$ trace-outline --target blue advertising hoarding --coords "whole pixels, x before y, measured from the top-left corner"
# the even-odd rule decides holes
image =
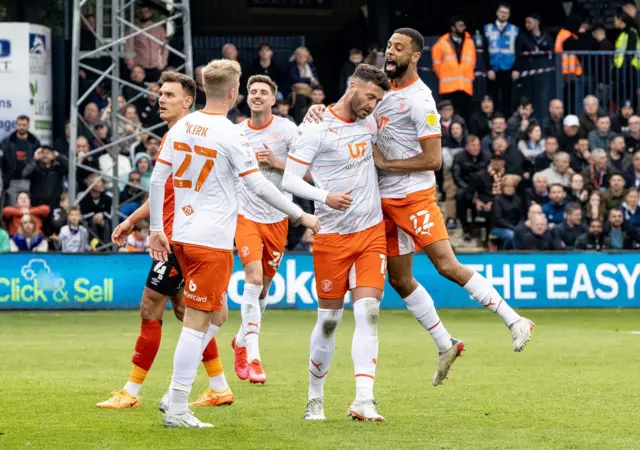
[[[513,307],[525,308],[588,307],[640,307],[640,295],[638,283],[640,272],[640,253],[490,253],[492,254],[458,255],[461,262],[484,275]],[[18,253],[0,255],[0,310],[22,309],[137,309],[150,265],[150,258],[145,254],[91,254],[81,255]],[[290,254],[284,256],[271,288],[268,303],[273,308],[315,309],[317,300],[311,254]],[[464,290],[439,275],[424,254],[417,254],[414,260],[414,276],[431,294],[438,308],[467,308],[480,307]],[[241,298],[244,275],[237,256],[228,292],[230,309],[238,309]],[[382,308],[404,308],[404,304],[395,292],[387,285],[382,304]]]

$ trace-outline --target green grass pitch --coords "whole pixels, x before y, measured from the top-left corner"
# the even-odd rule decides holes
[[[137,312],[0,313],[0,449],[348,449],[640,449],[639,414],[640,335],[630,333],[640,328],[640,310],[585,310],[525,311],[537,324],[533,339],[522,354],[512,352],[510,334],[499,318],[486,311],[441,311],[441,317],[454,337],[465,339],[467,349],[443,387],[430,386],[437,358],[434,343],[406,311],[382,311],[380,322],[380,351],[375,391],[385,423],[356,423],[344,415],[355,393],[350,352],[353,318],[349,310],[338,330],[336,354],[325,387],[326,423],[307,423],[302,419],[306,402],[308,341],[315,319],[315,311],[266,311],[260,345],[268,381],[265,386],[252,386],[235,378],[230,341],[239,324],[239,313],[235,311],[217,337],[227,377],[238,400],[230,407],[196,409],[198,418],[215,423],[213,430],[164,430],[156,404],[168,385],[179,325],[170,312],[166,313],[162,346],[141,393],[142,406],[134,410],[97,410],[94,405],[124,384],[129,373],[132,348],[140,326]],[[200,367],[192,398],[207,384],[204,369]]]

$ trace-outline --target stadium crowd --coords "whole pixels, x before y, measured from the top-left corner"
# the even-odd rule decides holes
[[[549,90],[540,87],[554,64],[548,55],[570,49],[614,49],[602,31],[575,20],[554,39],[540,28],[540,16],[528,15],[523,31],[509,22],[510,5],[500,4],[495,23],[487,24],[481,40],[471,38],[461,18],[453,18],[450,30],[432,48],[433,69],[440,84],[431,88],[439,99],[437,106],[441,118],[443,168],[437,173],[440,196],[450,230],[461,227],[463,243],[479,237],[480,244],[495,249],[541,250],[596,249],[640,249],[638,194],[640,186],[640,115],[636,115],[638,102],[635,91],[619,104],[601,95],[603,86],[594,86],[593,95],[586,96],[580,105],[581,115],[566,114],[563,100],[544,97]],[[132,56],[122,60],[130,78],[113,106],[107,85],[99,83],[83,105],[76,144],[78,206],[70,206],[67,198],[70,125],[52,147],[42,145],[29,130],[29,117],[17,117],[16,131],[1,142],[0,251],[51,251],[74,252],[110,250],[113,183],[118,183],[121,218],[128,216],[146,200],[149,180],[166,126],[159,118],[158,81],[162,70],[170,68],[168,50],[147,36],[139,35],[127,42]],[[308,48],[299,47],[290,55],[288,68],[277,65],[270,44],[264,41],[257,49],[255,61],[243,61],[243,87],[250,75],[266,74],[281,87],[273,113],[300,124],[310,106],[325,103],[325,94]],[[616,40],[616,50],[639,47],[637,9],[627,3],[615,19],[615,26],[625,38]],[[340,90],[345,90],[352,72],[363,61],[380,67],[385,63],[379,50],[352,49],[340,72]],[[477,105],[473,105],[473,83],[477,56],[483,57],[490,92]],[[148,246],[148,223],[139,223],[121,251],[145,251]],[[292,227],[288,250],[310,251],[314,239],[311,234]],[[583,74],[578,57],[564,54],[562,64],[567,85]],[[249,116],[244,91],[228,118],[238,124]],[[115,162],[110,152],[90,153],[112,142],[118,142],[117,181],[111,176]],[[141,27],[153,26],[153,12],[144,5],[137,10]],[[635,57],[614,59],[612,71],[638,66]],[[194,68],[197,84],[196,107],[203,106],[205,98],[198,67]],[[96,49],[93,34],[87,29],[81,35],[82,50]],[[238,60],[238,50],[232,42],[222,47],[222,58]],[[150,27],[150,33],[161,42],[168,43],[164,27]],[[97,78],[82,70],[80,82],[90,87]],[[309,201],[296,199],[307,212],[314,208]],[[538,75],[535,87],[527,80],[526,73]],[[117,114],[117,128],[112,130],[112,115]],[[95,28],[95,19],[84,25]],[[510,55],[499,47],[514,49]],[[516,102],[512,94],[523,95]],[[151,130],[138,135],[142,128]]]

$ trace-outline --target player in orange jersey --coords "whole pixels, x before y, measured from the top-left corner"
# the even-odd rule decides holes
[[[236,197],[235,182],[237,176],[253,194],[313,231],[320,231],[317,218],[305,213],[284,196],[260,171],[255,155],[241,129],[233,125],[226,116],[237,100],[239,90],[240,66],[236,61],[214,60],[201,71],[207,100],[204,109],[190,114],[179,120],[166,136],[150,181],[150,254],[157,261],[166,261],[174,253],[184,274],[185,284],[184,292],[185,312],[182,329],[175,352],[168,408],[162,419],[165,427],[204,428],[213,426],[197,419],[188,408],[188,397],[195,379],[198,364],[204,349],[226,319],[226,292],[233,268],[233,243],[237,220],[238,206]],[[162,214],[166,182],[171,175],[175,200],[172,235],[173,249],[164,231]]]
[[[182,320],[184,313],[181,288],[183,284],[182,272],[174,257],[167,261],[153,261],[149,272],[140,307],[142,321],[140,334],[136,343],[132,360],[133,368],[128,381],[122,390],[118,391],[109,399],[96,405],[100,408],[131,408],[140,406],[139,391],[153,363],[161,342],[163,313],[170,297],[177,319]],[[163,85],[160,91],[159,105],[161,118],[166,121],[170,128],[189,112],[194,100],[196,85],[194,81],[185,75],[174,72],[164,72],[162,76]],[[216,406],[234,403],[234,397],[225,379],[215,339],[212,339],[204,351],[202,360],[209,376],[210,387],[205,390],[194,406]],[[122,246],[136,223],[149,217],[149,204],[146,202],[114,230],[112,237],[113,242]],[[165,231],[171,236],[174,210],[173,189],[170,179],[165,189],[164,222]],[[168,400],[166,395],[158,408],[162,410],[166,409]]]
[[[422,326],[430,333],[436,344],[439,353],[437,369],[432,381],[433,385],[439,385],[444,381],[452,364],[464,348],[464,343],[451,337],[438,317],[433,300],[424,287],[413,278],[413,252],[424,251],[441,275],[461,286],[480,304],[499,315],[511,331],[513,351],[520,352],[530,339],[533,322],[517,314],[498,293],[488,280],[480,274],[460,264],[453,252],[441,211],[437,207],[434,171],[441,168],[440,116],[437,112],[431,91],[418,77],[417,67],[424,45],[423,36],[412,28],[401,28],[394,32],[387,44],[385,70],[392,82],[392,89],[379,104],[375,112],[378,129],[377,147],[373,151],[378,172],[387,236],[389,282]],[[310,108],[309,120],[320,121],[324,106]]]

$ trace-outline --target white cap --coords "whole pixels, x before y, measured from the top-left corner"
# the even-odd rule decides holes
[[[575,115],[568,115],[564,118],[563,122],[563,125],[565,126],[574,127],[572,126],[579,127],[580,125],[579,118]]]

